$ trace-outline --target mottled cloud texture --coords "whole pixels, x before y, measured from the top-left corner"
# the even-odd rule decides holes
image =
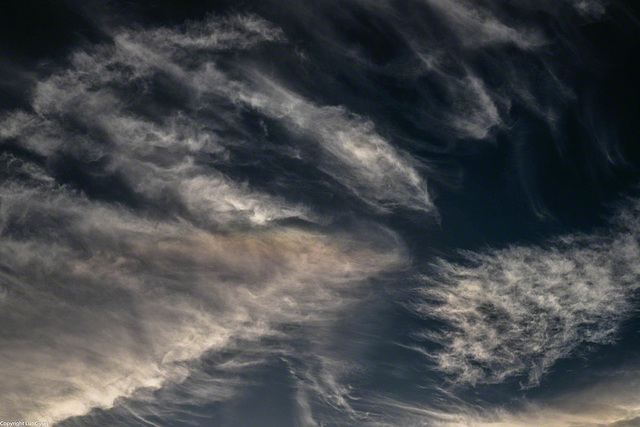
[[[435,264],[433,276],[424,276],[425,286],[417,289],[420,300],[413,308],[420,314],[442,322],[442,330],[438,332],[425,332],[422,337],[440,344],[440,350],[427,354],[438,369],[450,375],[455,383],[500,383],[511,377],[524,376],[526,386],[536,386],[542,377],[557,361],[570,355],[583,344],[605,344],[613,342],[621,322],[633,311],[632,298],[637,289],[640,277],[639,213],[637,204],[620,213],[612,222],[611,229],[601,233],[589,235],[572,235],[552,241],[543,246],[517,246],[477,253],[463,253],[463,260],[455,263],[442,260]]]

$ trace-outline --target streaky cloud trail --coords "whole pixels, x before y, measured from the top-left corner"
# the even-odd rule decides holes
[[[281,32],[257,17],[243,16],[189,24],[184,31],[159,29],[116,32],[113,43],[74,52],[65,68],[36,83],[29,111],[6,112],[2,118],[2,144],[34,153],[29,161],[10,151],[2,156],[3,165],[11,174],[0,190],[3,325],[2,386],[13,391],[2,398],[3,417],[55,421],[90,414],[93,409],[127,408],[142,419],[189,401],[209,402],[228,399],[237,394],[239,368],[263,363],[274,350],[260,348],[261,339],[291,340],[281,327],[289,323],[299,329],[335,322],[341,311],[357,302],[358,292],[379,275],[406,267],[407,259],[397,234],[381,226],[367,226],[367,233],[322,229],[323,220],[309,207],[261,192],[216,170],[216,166],[230,164],[231,150],[248,149],[233,92],[220,92],[220,84],[238,86],[221,71],[216,71],[220,80],[207,80],[215,66],[210,58],[200,65],[185,65],[196,52],[249,49],[260,43],[282,41]],[[328,119],[339,118],[344,138],[330,141],[346,185],[368,188],[359,171],[372,159],[374,168],[364,177],[380,181],[382,175],[395,167],[403,185],[422,190],[422,200],[413,198],[409,190],[381,197],[424,209],[431,206],[420,175],[363,121],[342,119],[345,109],[330,110]],[[198,361],[203,355],[221,351],[239,353],[235,359],[216,365],[218,376],[202,373]],[[163,84],[188,88],[170,107],[160,102],[153,88]],[[197,114],[202,97],[209,96],[202,84],[215,84],[219,108]],[[299,218],[315,230],[279,226],[277,220]],[[85,181],[67,177],[70,169],[83,166]],[[322,108],[309,105],[308,109],[322,120]],[[314,341],[313,334],[292,334],[301,340]],[[366,158],[348,158],[359,149]],[[362,148],[351,148],[350,138],[355,138]],[[376,199],[371,190],[362,197]],[[186,401],[177,394],[191,394]]]
[[[84,414],[93,408],[111,408],[121,397],[134,397],[142,390],[152,390],[181,383],[189,376],[193,361],[209,351],[236,349],[242,353],[242,341],[254,342],[266,337],[279,337],[279,325],[290,323],[300,326],[330,321],[324,313],[340,311],[354,302],[353,296],[363,282],[381,272],[400,268],[404,262],[401,249],[354,241],[354,237],[340,237],[293,229],[270,228],[257,233],[230,232],[218,236],[185,224],[149,221],[62,190],[45,192],[16,185],[3,190],[2,229],[3,324],[7,326],[2,353],[3,385],[13,391],[1,401],[7,417],[57,420]],[[234,393],[223,381],[218,397],[214,392],[211,400],[223,399]],[[24,232],[31,231],[30,240],[6,231],[19,224]],[[253,363],[260,363],[260,352],[254,349],[253,353]]]

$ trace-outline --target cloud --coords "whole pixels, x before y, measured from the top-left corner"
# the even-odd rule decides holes
[[[445,77],[452,95],[454,110],[449,117],[451,126],[455,129],[458,137],[465,138],[483,139],[489,136],[491,129],[502,124],[502,119],[497,105],[498,97],[493,94],[487,89],[482,80],[472,75],[468,75],[462,79],[458,79],[450,77]]]
[[[318,143],[324,155],[320,160],[320,168],[346,186],[365,201],[380,208],[399,206],[418,210],[433,211],[434,207],[428,193],[426,184],[419,172],[419,164],[406,153],[394,148],[387,140],[377,133],[373,123],[339,106],[318,106],[274,81],[261,74],[252,73],[255,89],[241,86],[229,95],[273,118],[280,120],[294,132],[311,138]]]
[[[590,16],[601,17],[606,11],[606,6],[608,2],[599,0],[569,0],[570,2],[578,11],[584,15]]]
[[[217,66],[215,56],[202,55],[199,50],[248,49],[258,44],[284,40],[281,32],[257,17],[237,17],[188,24],[183,30],[171,29],[121,31],[114,34],[114,43],[74,53],[71,58],[71,66],[37,83],[32,102],[34,113],[17,112],[6,116],[2,122],[3,138],[18,138],[26,148],[47,156],[62,152],[70,152],[87,160],[106,159],[109,169],[125,175],[125,179],[136,182],[138,191],[150,197],[167,186],[163,175],[178,173],[184,177],[184,184],[172,191],[196,197],[200,193],[191,189],[207,184],[235,187],[219,174],[205,177],[192,160],[199,152],[217,156],[216,161],[229,160],[225,145],[241,143],[246,137],[242,115],[247,106],[270,118],[279,120],[294,133],[316,144],[323,155],[317,159],[312,158],[319,151],[312,145],[301,145],[305,158],[330,175],[371,206],[384,210],[399,206],[422,211],[434,211],[422,173],[427,169],[408,154],[396,148],[376,131],[374,123],[340,106],[319,106],[256,71],[235,70],[242,78],[233,78]],[[166,77],[170,79],[165,90],[177,93],[173,106],[159,104],[151,87]],[[263,197],[255,195],[256,202],[249,209],[251,218],[258,222],[277,217],[273,212],[254,212]],[[88,134],[80,140],[77,129],[70,130],[60,123],[71,120],[80,122]],[[154,115],[146,118],[143,110],[152,106]],[[203,208],[207,201],[197,200],[195,204]],[[285,215],[306,215],[299,210]],[[103,139],[116,146],[104,145]]]
[[[337,322],[344,311],[358,302],[359,293],[384,273],[404,268],[409,261],[397,235],[388,229],[366,223],[347,232],[333,229],[309,207],[274,194],[278,185],[256,189],[250,182],[228,172],[240,152],[265,169],[244,115],[247,109],[232,92],[207,91],[208,109],[202,106],[202,78],[210,88],[220,81],[234,88],[242,87],[215,66],[216,52],[226,49],[251,49],[262,42],[281,41],[282,33],[260,19],[247,16],[187,24],[182,29],[124,30],[114,33],[114,42],[74,52],[67,66],[34,84],[30,110],[8,112],[0,118],[3,176],[0,194],[0,318],[5,332],[0,338],[0,387],[11,391],[0,398],[4,419],[40,419],[54,422],[108,408],[138,417],[165,413],[178,405],[231,399],[246,380],[246,371],[276,354],[293,360],[299,356],[281,345],[264,346],[264,339],[284,343],[294,339],[313,347],[318,329]],[[399,153],[373,130],[373,124],[338,107],[320,107],[306,101],[306,119],[320,122],[310,133],[318,143],[327,144],[328,159],[318,167],[334,166],[337,179],[372,204],[431,208],[426,189],[411,160]],[[279,225],[287,217],[306,221],[305,228]],[[203,369],[203,355],[220,355],[207,368]],[[378,196],[371,185],[383,185]]]
[[[259,339],[282,336],[281,326],[287,324],[303,325],[328,322],[324,313],[340,311],[351,304],[354,293],[366,280],[382,272],[398,268],[405,262],[401,248],[364,240],[356,236],[320,233],[290,228],[274,228],[254,233],[232,232],[216,234],[184,224],[149,221],[120,209],[96,203],[62,189],[44,191],[17,185],[3,187],[1,265],[3,324],[7,328],[0,353],[2,386],[13,391],[2,398],[3,415],[10,418],[59,420],[86,413],[93,408],[110,408],[122,397],[135,397],[143,391],[181,384],[191,375],[194,363],[203,353],[222,350],[244,352],[255,363],[260,362]],[[218,400],[232,395],[233,381],[220,383]],[[233,364],[217,366],[224,372],[233,372]]]
[[[576,427],[628,427],[636,425],[640,417],[640,383],[637,368],[626,366],[610,371],[600,371],[591,378],[582,380],[582,386],[578,389],[570,385],[568,390],[550,392],[542,396],[531,398],[524,397],[506,404],[469,402],[450,396],[445,402],[423,404],[412,401],[401,401],[390,398],[381,398],[373,399],[369,402],[376,415],[372,417],[366,425],[379,426],[392,426],[396,425],[417,426],[425,425],[443,427],[465,426],[484,427]]]
[[[517,28],[504,23],[487,8],[482,8],[465,1],[431,0],[425,0],[426,3],[439,13],[447,20],[451,30],[457,35],[465,46],[472,47],[501,43],[511,43],[522,49],[534,49],[546,43],[544,36],[536,29],[530,29],[525,27]]]
[[[524,376],[525,386],[536,386],[543,376],[558,360],[569,356],[580,346],[587,343],[606,344],[614,341],[620,324],[632,310],[630,298],[638,286],[640,250],[639,244],[638,205],[622,212],[616,219],[611,231],[598,234],[570,236],[550,242],[544,246],[513,246],[505,249],[463,254],[463,260],[455,263],[441,260],[435,264],[433,274],[424,277],[425,285],[418,289],[418,300],[413,308],[421,315],[441,322],[441,329],[424,331],[422,338],[439,344],[441,349],[426,353],[437,369],[449,375],[450,380],[457,384],[501,383],[511,378]]]
[[[16,140],[23,148],[52,159],[62,156],[70,156],[84,163],[102,163],[104,169],[92,171],[102,176],[119,176],[137,196],[162,204],[166,203],[166,198],[173,199],[173,204],[182,206],[193,217],[211,225],[223,223],[250,223],[263,224],[272,220],[291,217],[312,218],[310,211],[301,206],[289,206],[282,199],[251,190],[245,183],[236,182],[208,165],[198,163],[197,159],[206,156],[214,163],[229,163],[229,154],[224,145],[235,141],[220,136],[220,130],[225,131],[225,119],[214,116],[198,120],[190,111],[162,111],[164,107],[157,105],[161,112],[161,118],[145,117],[132,111],[129,88],[148,85],[159,66],[146,58],[142,59],[116,44],[115,47],[99,47],[92,54],[76,53],[72,59],[73,66],[39,82],[35,88],[32,104],[35,113],[20,111],[7,114],[2,118],[2,139]],[[153,98],[143,90],[137,103],[144,99],[153,105]]]
[[[189,52],[196,50],[202,50],[215,51],[233,49],[245,49],[253,47],[259,43],[284,41],[284,34],[280,29],[275,27],[269,22],[255,15],[234,15],[224,18],[209,18],[203,21],[197,21],[189,22],[179,29],[167,28],[148,29],[137,31],[131,31],[126,33],[132,40],[145,45],[151,45],[165,51],[169,49],[174,54],[179,54],[179,50],[185,49]]]
[[[386,416],[393,417],[396,424],[399,420],[404,425],[430,425],[446,427],[461,426],[494,427],[508,426],[519,427],[569,427],[573,426],[590,427],[619,427],[636,425],[640,419],[640,386],[637,368],[623,368],[614,372],[600,373],[599,378],[594,384],[577,391],[565,392],[552,397],[525,400],[518,404],[506,406],[487,405],[483,407],[465,404],[452,405],[446,410],[430,408],[412,403],[402,403],[389,400],[379,402],[381,408],[385,408]],[[378,425],[388,425],[381,421]]]
[[[4,418],[62,420],[103,408],[139,417],[168,413],[178,405],[192,405],[232,399],[246,383],[251,369],[279,356],[285,360],[294,384],[300,424],[316,424],[314,409],[332,408],[358,423],[367,417],[353,401],[348,379],[362,367],[344,361],[343,354],[331,348],[328,329],[340,322],[375,280],[410,263],[396,233],[367,223],[346,233],[326,225],[331,222],[297,200],[305,177],[262,178],[276,173],[264,147],[295,158],[333,178],[328,185],[333,193],[347,192],[380,213],[400,208],[433,213],[436,209],[427,187],[428,166],[395,145],[392,131],[342,105],[325,105],[256,65],[255,52],[263,44],[287,45],[283,31],[257,16],[245,15],[186,23],[182,27],[112,30],[112,42],[76,50],[56,72],[34,83],[30,108],[0,116],[0,142],[12,153],[0,156],[3,181],[0,187],[0,306],[4,333],[0,337],[0,387],[11,392],[0,398]],[[497,382],[522,374],[534,385],[557,359],[571,354],[580,344],[609,342],[628,309],[636,255],[634,220],[626,218],[615,233],[571,238],[542,247],[519,247],[470,255],[460,264],[442,261],[421,290],[417,313],[443,322],[442,334],[425,333],[423,337],[441,343],[441,350],[429,357],[458,384]],[[539,33],[464,2],[427,1],[453,29],[459,43],[445,59],[426,42],[427,71],[444,93],[442,103],[430,99],[435,125],[457,138],[488,139],[510,104],[508,97],[487,82],[460,52],[507,43],[529,52],[545,43]],[[273,122],[285,129],[279,141],[271,142],[266,129]],[[301,219],[305,227],[284,226],[290,218]],[[533,90],[522,83],[524,96],[534,100]],[[283,180],[297,191],[280,192]]]

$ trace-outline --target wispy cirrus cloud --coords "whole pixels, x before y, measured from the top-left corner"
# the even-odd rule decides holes
[[[439,344],[439,349],[425,353],[437,369],[449,375],[452,382],[460,384],[500,383],[514,377],[524,377],[525,386],[536,386],[548,370],[560,359],[570,356],[583,344],[606,344],[614,341],[620,324],[633,310],[631,299],[638,287],[640,247],[638,243],[638,206],[634,205],[621,213],[613,221],[612,230],[590,235],[574,235],[552,241],[543,246],[513,246],[504,249],[462,254],[464,259],[456,262],[441,260],[434,265],[432,274],[423,277],[425,285],[417,289],[417,300],[413,308],[418,314],[441,322],[441,329],[424,332],[421,337]]]
[[[419,210],[434,211],[435,207],[429,195],[426,182],[420,174],[421,165],[408,154],[396,149],[376,131],[373,122],[350,112],[343,107],[337,106],[318,106],[264,75],[252,73],[253,89],[245,86],[229,95],[271,117],[280,120],[294,132],[313,139],[318,143],[324,155],[320,160],[320,168],[342,183],[366,202],[383,209],[398,206]]]
[[[1,353],[3,386],[13,391],[2,399],[3,416],[57,421],[89,412],[93,408],[111,408],[123,397],[135,398],[144,391],[177,386],[198,371],[196,362],[205,352],[236,351],[253,363],[259,363],[270,350],[261,350],[258,342],[266,337],[288,339],[279,328],[287,323],[299,327],[332,321],[324,313],[338,312],[353,303],[358,288],[370,278],[403,265],[402,249],[354,240],[353,236],[330,235],[291,228],[274,228],[255,233],[235,232],[216,234],[185,224],[148,220],[61,189],[26,188],[18,184],[3,186],[2,194],[2,322],[6,329]],[[231,397],[237,380],[221,375],[219,387],[210,390],[212,401]],[[216,368],[233,377],[234,364],[222,364]]]
[[[404,402],[391,399],[379,399],[373,406],[384,416],[374,417],[370,425],[381,426],[391,426],[399,424],[410,426],[431,425],[441,427],[467,426],[488,427],[512,426],[517,427],[569,427],[573,426],[596,427],[624,427],[636,425],[640,419],[640,401],[638,375],[636,368],[625,367],[606,373],[600,372],[589,386],[568,392],[554,392],[552,396],[522,400],[513,404],[496,406],[488,404],[480,405],[452,401],[445,407],[432,407],[414,402]]]
[[[427,4],[443,16],[448,22],[450,28],[460,39],[463,44],[470,47],[501,43],[511,43],[522,49],[531,49],[536,48],[546,43],[545,38],[537,28],[526,28],[525,26],[505,23],[503,18],[495,16],[490,9],[464,1],[456,0],[452,1],[440,0],[425,0]]]
[[[366,232],[332,230],[313,208],[253,186],[248,182],[224,172],[239,151],[252,154],[243,109],[232,92],[210,89],[222,82],[238,89],[234,80],[216,67],[216,52],[226,49],[252,49],[261,43],[282,41],[281,32],[259,18],[246,16],[187,24],[182,29],[124,30],[115,33],[114,42],[74,52],[66,66],[35,84],[30,109],[5,113],[0,120],[3,176],[0,193],[0,302],[3,306],[0,359],[2,386],[13,391],[1,398],[2,416],[8,419],[44,419],[55,422],[111,408],[141,417],[169,412],[175,405],[225,400],[235,396],[249,369],[276,354],[291,359],[299,357],[284,346],[262,347],[262,340],[316,342],[316,328],[334,323],[345,309],[358,302],[358,293],[380,275],[405,267],[408,260],[397,234],[381,226],[365,225]],[[372,168],[366,175],[380,184],[383,174],[396,167],[401,178],[422,189],[421,179],[408,163],[394,164],[396,152],[363,120],[348,121],[346,111],[336,107],[336,112],[311,118],[338,121],[345,140],[334,141],[335,162],[347,186],[353,181],[370,192],[357,193],[367,200],[379,200],[353,168]],[[347,139],[359,137],[365,155],[353,162],[344,151],[355,154]],[[204,372],[202,356],[225,353]],[[292,217],[305,222],[307,227],[285,226],[279,221]],[[406,190],[397,199],[388,192],[381,200],[414,201]],[[215,108],[202,109],[203,97],[216,98]],[[324,108],[307,104],[312,113]],[[417,208],[429,206],[425,198]],[[78,422],[93,422],[91,416]]]

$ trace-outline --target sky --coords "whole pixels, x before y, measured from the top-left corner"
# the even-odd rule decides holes
[[[640,191],[640,101],[640,10],[635,2],[618,0],[283,0],[241,1],[31,0],[0,5],[0,390],[0,422],[46,423],[63,427],[110,425],[147,426],[604,426],[640,426]]]

